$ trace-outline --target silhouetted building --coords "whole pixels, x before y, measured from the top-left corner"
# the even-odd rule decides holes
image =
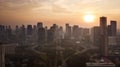
[[[38,22],[37,25],[38,30],[39,28],[43,28],[43,23],[42,22]]]
[[[111,25],[108,25],[107,30],[108,36],[112,36],[112,32],[111,34],[112,31],[111,28]]]
[[[11,41],[12,33],[12,31],[11,26],[9,26],[6,28],[6,32],[7,36],[6,34],[7,37],[7,41]]]
[[[48,30],[47,31],[47,42],[49,43],[54,41],[54,29],[53,31],[52,27]]]
[[[38,42],[37,41],[36,37],[38,37],[35,35],[37,35],[36,31],[37,32],[37,30],[35,30],[35,26],[33,29],[32,26],[33,25],[29,25],[28,24],[27,29],[26,42],[29,46],[30,45],[34,43],[34,42]]]
[[[45,43],[45,28],[39,28],[38,31],[38,43],[41,43],[39,44],[44,43]]]
[[[60,25],[59,32],[60,39],[63,39],[64,37],[63,27],[61,26]]]
[[[57,25],[55,24],[54,24],[49,28],[51,29],[47,30],[47,42],[50,42],[48,43],[53,42],[58,42],[59,36],[59,30]]]
[[[79,37],[79,26],[78,25],[74,25],[72,29],[72,35],[74,39],[78,39]]]
[[[70,39],[72,35],[71,25],[70,27],[69,24],[66,24],[66,30],[65,35],[65,39]]]
[[[22,25],[20,28],[21,34],[25,35],[26,34],[26,30],[25,25]]]
[[[117,22],[115,21],[110,21],[110,25],[108,25],[108,30],[107,28],[108,32],[108,36],[116,36],[117,34]]]
[[[46,25],[45,28],[45,43],[47,43],[47,38],[48,34],[47,36],[48,31],[48,27]]]
[[[27,25],[27,35],[32,35],[32,30],[33,32],[32,26],[33,25]]]
[[[53,25],[52,27],[51,25],[51,31],[52,29],[54,34],[53,37],[53,42],[56,42],[57,43],[59,39],[59,32],[58,25],[54,24]]]
[[[90,35],[90,33],[89,28],[83,28],[82,31],[82,36]]]
[[[55,30],[59,27],[57,26],[59,25],[53,24],[52,28]]]
[[[91,40],[94,46],[100,47],[101,43],[100,45],[100,37],[101,39],[100,32],[100,27],[96,26],[97,27],[93,27],[91,30]],[[99,50],[100,50],[100,49],[99,48]]]
[[[20,45],[24,45],[25,44],[26,36],[26,29],[24,25],[23,24],[20,28],[20,32],[19,39],[19,43]]]
[[[36,32],[38,32],[36,24],[35,26],[34,24],[33,29],[32,34],[33,32],[32,37],[33,40],[36,44],[38,37],[38,33]]]
[[[16,24],[15,33],[16,34],[18,34],[19,30],[18,24],[17,26]]]
[[[63,30],[63,28],[61,27],[59,27],[56,32],[56,36],[57,42],[58,43],[60,44],[62,39],[63,39],[63,33],[64,35]]]
[[[6,26],[0,25],[0,42],[3,42],[7,40],[5,27]]]
[[[17,44],[19,41],[20,30],[18,26],[19,25],[16,25],[15,32],[15,40]]]
[[[117,22],[116,21],[112,21],[110,22],[111,26],[111,34],[112,36],[116,36],[117,30]]]
[[[108,41],[107,37],[108,39],[107,32],[107,17],[100,17],[100,33],[101,35],[100,42],[101,40],[100,45],[101,43],[100,47],[101,51],[100,49],[100,55],[103,56],[107,56],[108,54]]]

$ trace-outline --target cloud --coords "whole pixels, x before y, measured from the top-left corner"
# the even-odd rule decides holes
[[[67,14],[72,12],[69,11],[65,8],[58,5],[53,5],[52,7],[52,11],[56,13],[67,13]]]
[[[83,4],[87,4],[94,3],[102,1],[103,0],[81,0],[82,5]]]
[[[5,11],[22,11],[29,10],[35,7],[40,6],[40,3],[39,5],[37,4],[35,3],[37,2],[31,2],[31,0],[19,0],[21,1],[17,0],[1,0],[0,3],[0,10]]]
[[[39,7],[36,7],[32,9],[34,12],[38,13],[42,12],[43,13],[47,12],[45,13],[65,13],[63,14],[67,13],[71,13],[69,12],[71,11],[67,10],[67,7],[65,7],[64,0],[48,0],[50,1],[45,1],[40,4],[43,6]]]
[[[89,9],[97,11],[106,10],[115,10],[113,9],[118,10],[119,8],[118,6],[120,2],[119,0],[112,1],[114,0],[103,0],[105,1],[101,0],[0,0],[0,10],[3,11],[27,11],[25,12],[29,11],[40,12],[45,12],[43,11],[47,12],[62,13],[67,13],[71,12],[73,13],[80,12],[84,12],[86,10],[91,10]]]

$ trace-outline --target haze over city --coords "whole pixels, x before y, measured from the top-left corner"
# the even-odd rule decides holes
[[[108,25],[110,20],[116,20],[118,22],[117,27],[119,27],[120,23],[119,25],[120,19],[119,20],[120,14],[120,9],[119,5],[120,1],[118,0],[85,0],[19,0],[21,1],[15,0],[0,0],[0,24],[7,25],[12,25],[12,26],[25,24],[25,25],[29,24],[33,24],[34,25],[38,22],[43,22],[46,26],[50,26],[54,23],[58,24],[59,25],[64,26],[66,22],[67,23],[70,23],[72,25],[78,25],[82,27],[92,27],[98,25],[99,25],[99,17],[102,16],[107,16],[108,20]],[[84,16],[87,16],[85,15],[90,15],[94,16],[94,20],[90,23],[86,23],[85,19],[84,21]]]
[[[120,0],[0,0],[0,67],[120,67]]]

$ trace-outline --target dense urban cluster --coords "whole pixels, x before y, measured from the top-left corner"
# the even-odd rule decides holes
[[[100,17],[100,24],[99,26],[95,26],[90,29],[88,28],[83,28],[78,26],[80,25],[74,25],[72,26],[67,23],[65,26],[65,30],[62,26],[58,26],[57,24],[53,24],[49,29],[46,25],[45,27],[42,22],[38,22],[37,25],[30,25],[24,26],[26,25],[19,26],[17,24],[15,29],[10,28],[12,27],[10,26],[8,26],[0,25],[0,47],[1,57],[0,59],[1,67],[99,67],[100,64],[101,66],[104,67],[105,64],[107,67],[119,67],[120,63],[120,35],[117,30],[117,21],[110,21],[110,25],[107,25],[107,17]],[[105,63],[103,64],[100,63]]]
[[[16,43],[20,43],[20,41],[23,45],[25,42],[25,41],[29,40],[31,41],[28,41],[33,43],[33,41],[39,43],[37,42],[42,43],[47,43],[63,39],[72,39],[70,38],[75,39],[79,39],[82,37],[80,36],[89,35],[89,29],[87,28],[83,28],[81,27],[80,29],[78,25],[74,25],[73,27],[71,26],[68,25],[70,24],[66,24],[66,30],[64,33],[63,28],[62,26],[59,27],[58,25],[54,24],[53,23],[53,27],[52,25],[49,30],[46,25],[46,27],[43,27],[43,23],[42,22],[38,22],[38,24],[33,26],[31,25],[27,25],[27,27],[24,26],[26,25],[19,26],[21,27],[17,26],[16,26],[15,30],[11,29],[11,26],[6,26],[0,25],[0,33],[1,31],[0,35],[1,39],[0,40],[2,42],[8,42],[12,43],[10,42]]]

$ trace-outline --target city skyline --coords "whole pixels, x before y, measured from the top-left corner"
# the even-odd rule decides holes
[[[18,26],[17,25],[15,30],[12,29],[11,26],[8,26],[0,25],[0,41],[1,45],[0,47],[4,49],[0,49],[1,53],[0,57],[1,56],[3,56],[3,58],[1,57],[0,59],[2,59],[4,60],[5,58],[5,63],[6,64],[2,63],[4,61],[1,60],[1,64],[3,64],[3,66],[1,67],[15,65],[15,67],[21,66],[22,67],[24,66],[24,64],[28,67],[32,64],[32,67],[37,65],[41,65],[44,67],[60,67],[58,66],[65,67],[75,67],[77,63],[78,65],[78,67],[87,67],[92,66],[87,63],[93,63],[97,66],[101,65],[101,62],[103,65],[103,63],[109,66],[108,62],[111,63],[113,63],[109,65],[115,67],[115,65],[119,65],[119,63],[114,63],[120,61],[119,59],[120,55],[119,49],[120,39],[120,33],[118,32],[117,31],[117,21],[113,20],[115,21],[111,20],[109,25],[107,25],[107,17],[102,16],[102,17],[99,18],[99,26],[93,26],[92,29],[80,27],[77,25],[72,26],[68,24],[70,23],[66,23],[65,28],[66,28],[64,32],[63,29],[63,27],[56,24],[53,24],[49,29],[46,25],[46,28],[42,22],[39,22],[35,25],[34,26],[30,25],[25,26],[25,25]],[[30,63],[23,63],[26,58],[28,60],[24,62],[29,62],[29,60],[39,61],[41,62],[35,62],[30,61]],[[6,59],[11,61],[15,63],[7,63]],[[34,58],[31,59],[30,57],[35,57],[38,58],[37,59]],[[69,61],[72,61],[75,60],[75,64],[73,61],[72,63]],[[40,56],[41,59],[37,60]],[[12,60],[14,59],[20,59],[18,60]],[[96,59],[99,61],[99,62],[96,61]],[[6,45],[7,43],[7,46],[3,46]],[[11,56],[13,57],[8,57]],[[79,59],[74,59],[77,58]],[[86,59],[81,59],[84,58]],[[96,65],[97,62],[98,64]],[[109,59],[110,57],[110,61]]]
[[[0,67],[120,67],[120,10],[119,3],[120,5],[120,0],[0,0]]]
[[[70,26],[77,26],[81,28],[87,28],[90,29],[96,26],[99,26],[100,24],[99,22],[98,25],[95,25],[90,27],[84,27],[85,26],[77,25],[77,24],[66,23],[64,25],[59,25],[59,24],[54,23],[48,26],[44,24],[44,22],[37,22],[36,23],[32,25],[32,24],[29,23],[29,24],[20,24],[20,25],[14,25],[14,26],[12,24],[5,25],[5,24],[0,24],[0,25],[2,25],[2,26],[11,27],[11,29],[15,29],[16,27],[20,27],[24,25],[26,29],[30,24],[33,29],[36,26],[37,27],[37,24],[39,24],[40,23],[41,24],[42,23],[42,26],[45,28],[45,27],[50,28],[53,25],[55,24],[55,25],[58,25],[58,27],[62,27],[65,30],[65,26],[66,26],[66,24],[69,24]],[[120,29],[119,27],[119,25],[118,25],[119,23],[118,24],[116,20],[111,20],[109,22],[107,22],[108,28],[111,25],[112,21],[114,23],[115,22],[117,23],[116,25],[116,28],[118,30]],[[86,22],[87,24],[91,24],[92,22]],[[105,17],[105,16],[101,16],[101,17]],[[90,21],[91,21],[91,18],[90,18]],[[87,16],[87,15],[86,15]],[[87,17],[88,18],[88,17]],[[100,18],[100,17],[99,18]],[[108,18],[108,17],[107,17]],[[89,21],[89,20],[88,20]],[[108,20],[107,21],[108,21]]]
[[[40,21],[44,23],[45,25],[50,26],[54,23],[60,25],[60,26],[64,26],[66,22],[72,25],[79,25],[83,27],[92,27],[98,25],[99,25],[99,20],[98,20],[100,16],[107,16],[108,18],[108,25],[110,21],[111,20],[117,20],[115,21],[120,22],[119,15],[120,17],[120,12],[119,14],[120,8],[118,7],[120,2],[119,0],[112,1],[114,0],[104,0],[106,1],[100,0],[91,0],[93,1],[85,0],[80,0],[82,1],[77,0],[71,1],[73,0],[59,0],[55,1],[51,0],[23,0],[19,1],[13,0],[1,0],[0,3],[0,16],[1,14],[0,20],[0,24],[9,25],[13,25],[11,26],[26,24],[24,25],[30,24],[34,25],[38,22]],[[93,23],[86,23],[83,18],[83,17],[88,14],[91,14],[96,17],[95,18]],[[118,28],[120,26],[119,22],[117,25]]]

